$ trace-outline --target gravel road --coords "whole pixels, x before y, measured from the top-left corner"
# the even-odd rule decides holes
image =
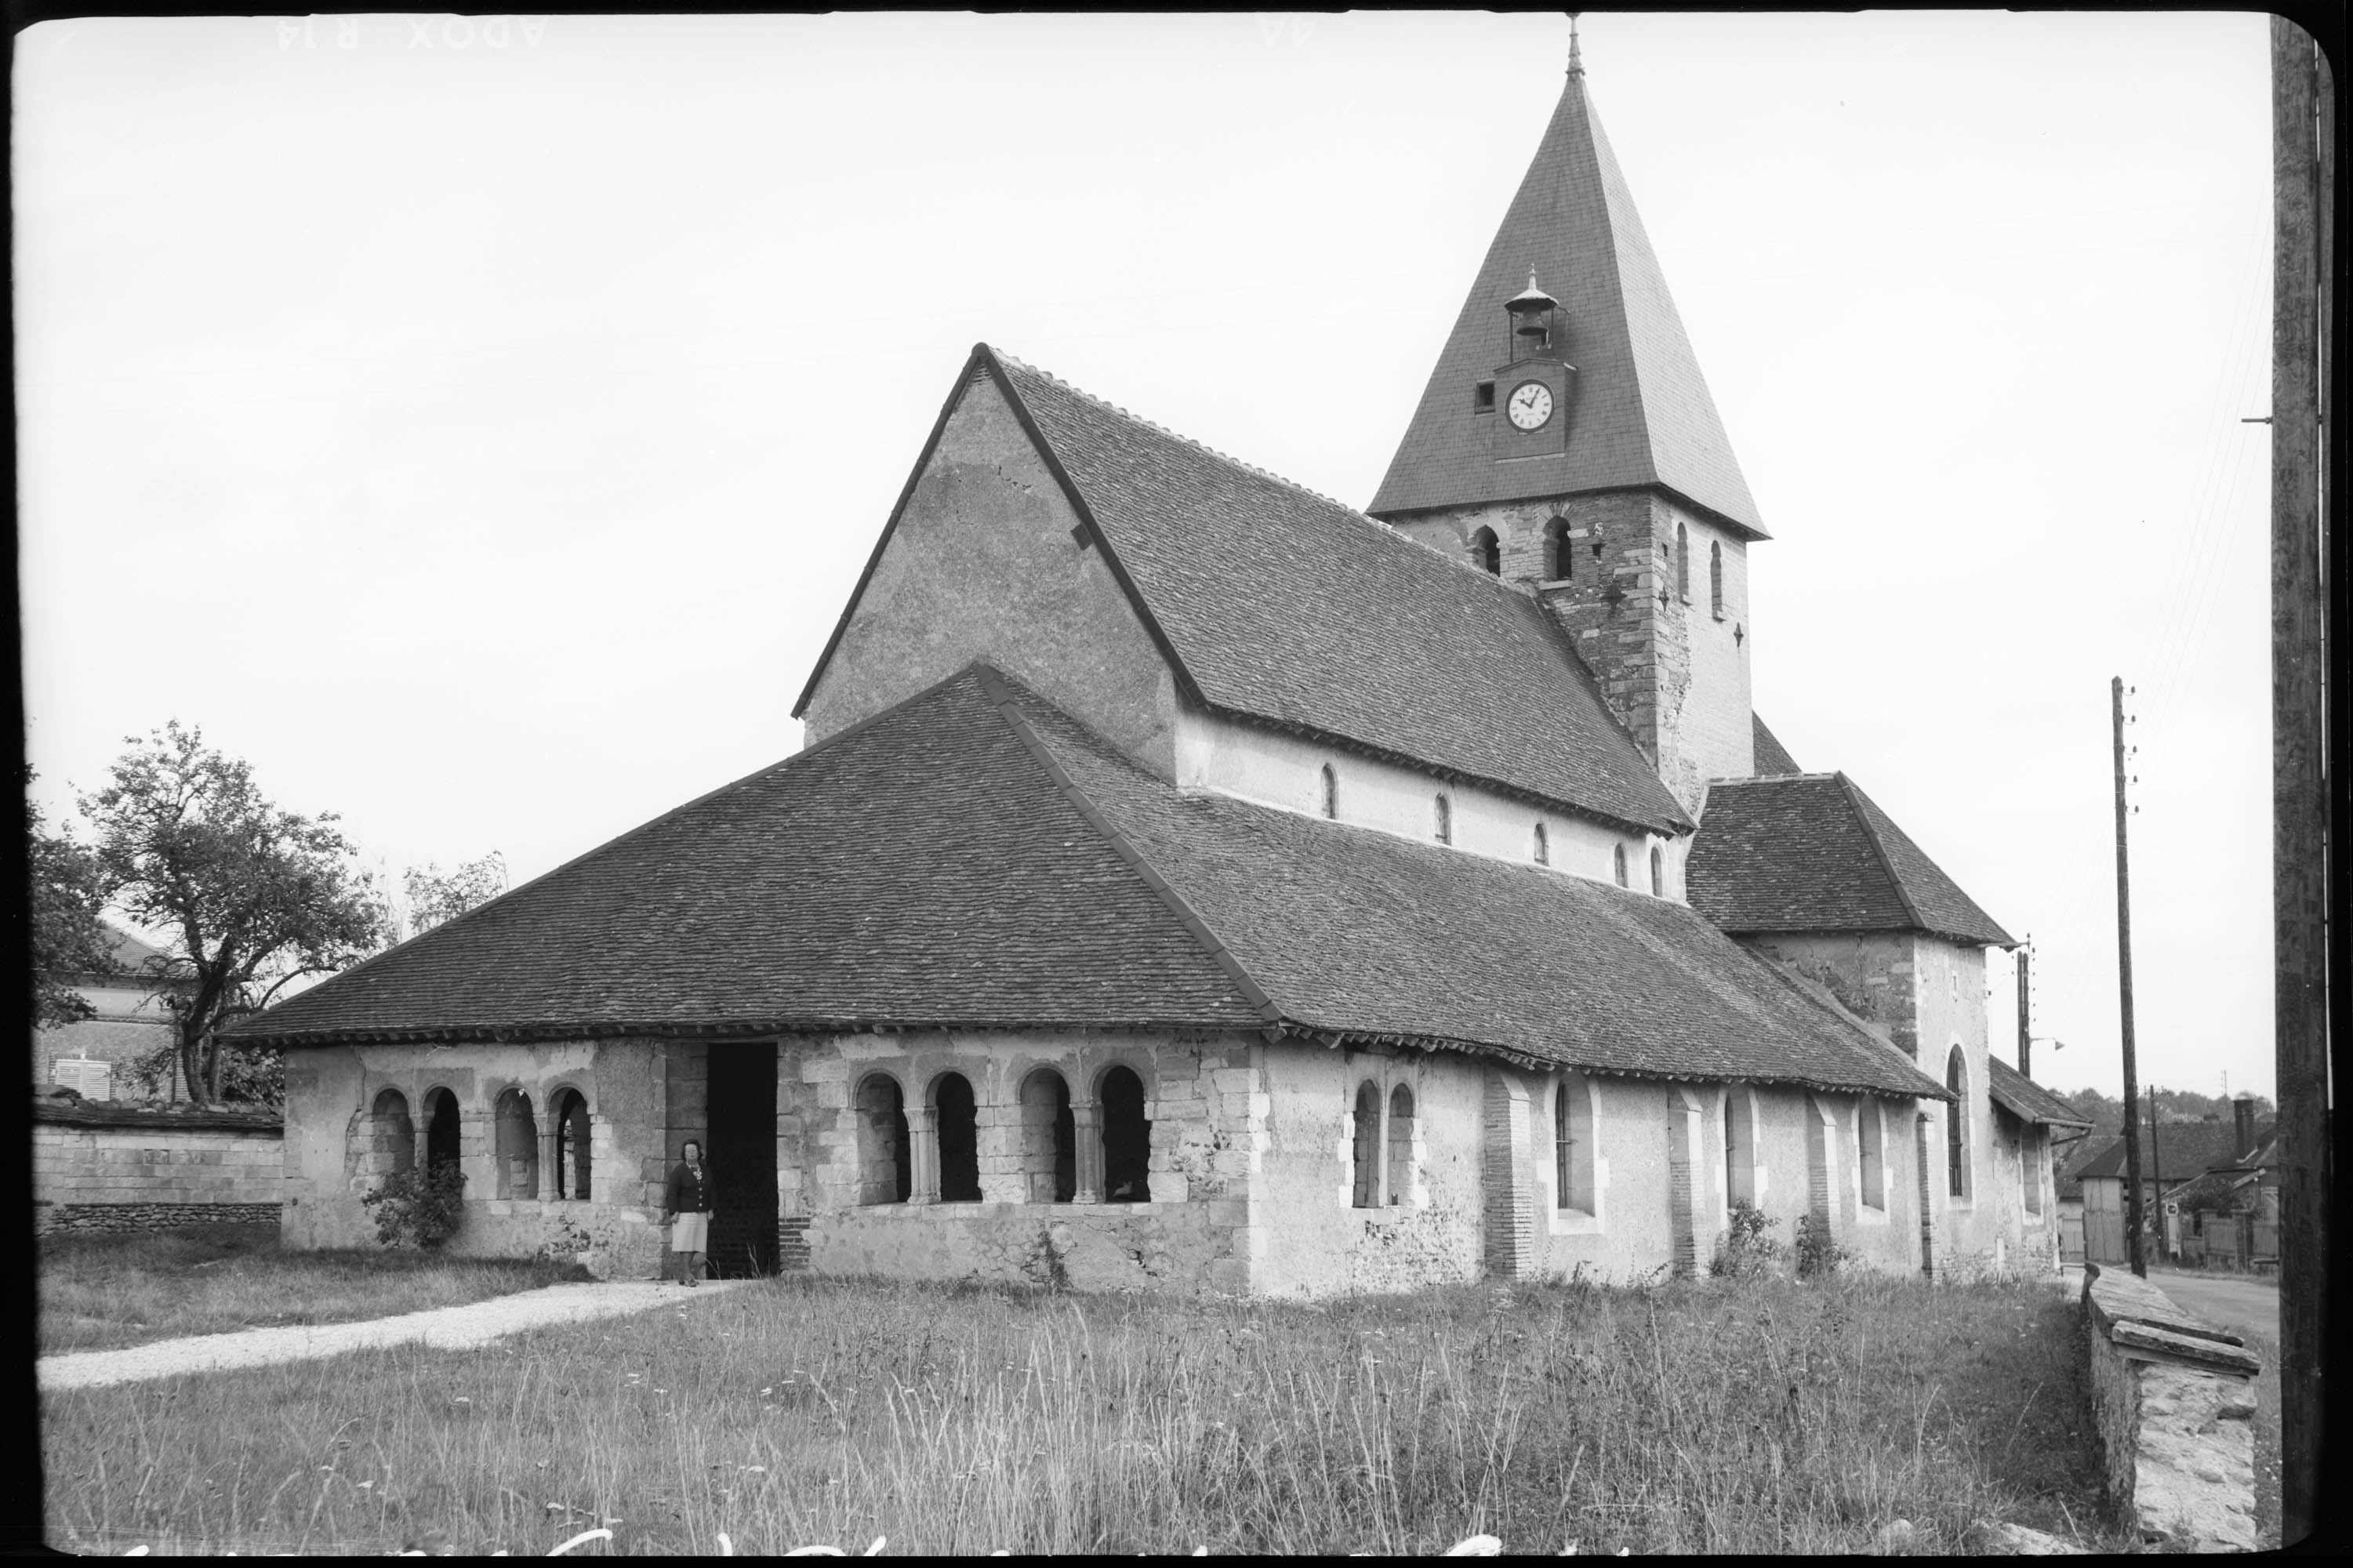
[[[539,1327],[587,1321],[711,1298],[752,1282],[744,1280],[712,1280],[694,1288],[645,1281],[561,1284],[479,1302],[359,1322],[267,1328],[172,1340],[118,1350],[73,1352],[42,1357],[37,1362],[37,1384],[42,1392],[143,1380],[194,1372],[227,1370],[332,1356],[355,1349],[413,1342],[447,1349],[474,1348],[506,1335]]]

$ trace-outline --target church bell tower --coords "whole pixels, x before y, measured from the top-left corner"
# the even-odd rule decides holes
[[[1590,668],[1609,705],[1687,810],[1698,813],[1710,779],[1753,775],[1746,547],[1767,538],[1619,166],[1591,105],[1573,33],[1567,82],[1534,159],[1495,236],[1369,511],[1399,531],[1519,584],[1537,597]]]

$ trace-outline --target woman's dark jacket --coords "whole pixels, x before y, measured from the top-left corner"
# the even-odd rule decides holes
[[[700,1180],[686,1162],[681,1160],[670,1171],[665,1190],[665,1216],[684,1213],[709,1213],[714,1208],[711,1169],[707,1161],[702,1164]]]

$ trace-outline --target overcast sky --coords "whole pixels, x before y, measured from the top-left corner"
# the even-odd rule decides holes
[[[53,813],[98,783],[125,739],[175,717],[242,758],[286,806],[333,811],[386,870],[502,851],[518,882],[799,747],[792,706],[971,343],[983,339],[1148,418],[1356,505],[1369,500],[1560,90],[1568,32],[1560,16],[88,19],[41,24],[16,40],[15,204],[22,618],[29,752]],[[2136,685],[2133,905],[2141,1081],[2272,1092],[2266,484],[2270,300],[2266,23],[2262,16],[1899,14],[1858,16],[1588,15],[1588,80],[1772,540],[1751,549],[1756,703],[1804,768],[1846,771],[2010,932],[2035,939],[2037,1076],[2061,1087],[2120,1084],[2108,678]],[[2010,1056],[2012,972],[1996,954],[1991,1029]]]

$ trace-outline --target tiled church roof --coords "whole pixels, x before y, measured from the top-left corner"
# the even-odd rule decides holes
[[[1969,942],[2010,946],[2013,941],[1842,773],[1713,782],[1686,867],[1686,885],[1694,908],[1728,931],[1920,930]]]
[[[1629,486],[1660,484],[1761,538],[1762,525],[1660,268],[1579,73],[1573,72],[1526,174],[1498,230],[1370,510],[1384,517],[1443,506],[1540,498]],[[1577,370],[1564,452],[1499,464],[1488,457],[1484,422],[1501,416],[1474,414],[1472,390],[1506,358],[1504,302],[1521,290],[1532,264],[1542,286],[1560,300],[1566,321],[1565,357]]]
[[[1760,718],[1752,713],[1752,725],[1755,775],[1765,776],[1799,773],[1803,771]]]
[[[286,1045],[370,1038],[955,1026],[1278,1027],[1326,1039],[1374,1038],[1650,1077],[1753,1079],[1929,1097],[1945,1091],[1884,1044],[1820,1006],[1685,907],[1604,884],[1174,788],[1004,677],[977,667],[784,763],[716,792],[248,1022],[238,1037]]]
[[[2064,1100],[2037,1084],[1997,1057],[1989,1055],[1989,1093],[1994,1102],[2026,1122],[2059,1127],[2089,1128],[2094,1123]]]
[[[1362,513],[1144,421],[985,345],[977,345],[942,423],[978,369],[991,373],[1100,538],[1107,558],[1191,696],[1208,707],[1573,809],[1641,831],[1683,832],[1690,820],[1603,703],[1590,674],[1531,595],[1409,539]],[[794,711],[805,709],[834,650],[829,644]]]

